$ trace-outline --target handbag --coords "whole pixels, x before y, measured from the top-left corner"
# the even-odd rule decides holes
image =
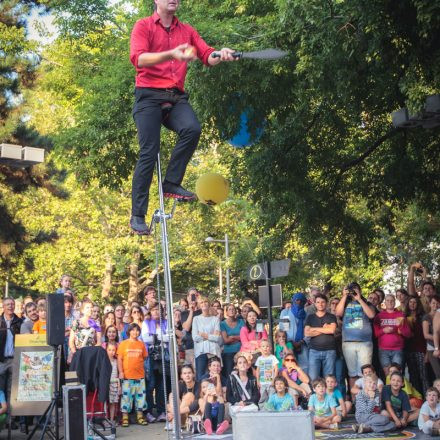
[[[194,434],[200,434],[204,433],[203,417],[202,416],[199,409],[196,413],[192,415],[188,415],[186,422],[186,430],[191,433]]]
[[[252,404],[247,405],[243,406],[235,404],[236,405],[231,405],[229,408],[230,415],[233,416],[239,412],[250,412],[259,411],[259,410],[258,406],[252,403]]]

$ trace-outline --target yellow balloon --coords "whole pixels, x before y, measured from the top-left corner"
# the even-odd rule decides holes
[[[216,205],[221,203],[227,199],[229,192],[229,183],[224,177],[217,173],[208,173],[199,177],[196,183],[196,193],[200,201],[208,205]]]

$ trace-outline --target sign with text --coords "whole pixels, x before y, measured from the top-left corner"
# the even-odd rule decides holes
[[[291,259],[284,259],[282,260],[274,260],[269,263],[270,267],[270,278],[277,278],[287,276],[289,272]],[[261,263],[251,266],[248,270],[248,276],[251,281],[263,280],[267,278],[266,269],[266,263]]]
[[[54,358],[55,354],[52,346],[47,346],[46,339],[46,335],[25,334],[23,335],[16,335],[15,342],[15,349],[13,363],[12,383],[11,392],[11,413],[13,416],[36,415],[43,415],[53,396]]]

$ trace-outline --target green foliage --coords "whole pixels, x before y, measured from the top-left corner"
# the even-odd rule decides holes
[[[243,271],[252,262],[275,258],[292,257],[292,274],[285,281],[288,289],[304,288],[307,283],[341,285],[353,278],[369,288],[380,283],[388,266],[397,264],[400,274],[411,260],[435,261],[437,253],[440,182],[439,129],[402,132],[392,130],[390,113],[404,105],[417,113],[427,95],[440,92],[440,6],[435,2],[416,0],[374,2],[331,0],[325,2],[314,0],[187,0],[180,5],[179,18],[192,24],[210,45],[251,51],[273,46],[290,52],[288,56],[275,62],[241,61],[208,68],[197,62],[190,65],[186,86],[204,129],[199,149],[189,168],[184,184],[193,189],[197,176],[206,171],[218,171],[232,180],[234,199],[214,209],[203,206],[181,207],[170,229],[174,285],[179,292],[194,283],[209,291],[216,285],[214,273],[222,247],[209,249],[202,243],[207,235],[220,237],[226,232],[238,241],[232,248],[233,286],[237,291],[243,284]],[[60,271],[72,271],[95,285],[84,287],[96,294],[108,255],[115,261],[117,279],[122,279],[136,249],[127,232],[129,180],[135,162],[138,148],[131,114],[134,71],[128,60],[129,35],[135,20],[150,13],[143,1],[113,3],[102,0],[59,0],[50,3],[61,31],[57,40],[45,50],[36,88],[25,95],[30,123],[54,140],[56,162],[70,173],[65,185],[70,198],[55,202],[43,224],[66,202],[66,226],[52,224],[45,233],[57,232],[57,239],[43,251],[60,255],[65,245],[71,257],[52,258],[49,281],[42,281],[44,258],[39,256],[41,244],[27,251],[36,253],[16,260],[16,278],[44,290],[54,283]],[[244,150],[234,150],[223,141],[236,133],[241,112],[249,111],[251,134],[264,123],[264,135],[258,143]],[[27,223],[27,215],[12,205],[9,210],[35,234],[41,226]],[[163,130],[163,161],[167,161],[175,136]],[[152,264],[152,243],[141,250],[141,265]],[[116,245],[114,224],[118,225],[122,245]],[[25,275],[26,257],[36,267]],[[112,225],[107,232],[99,221],[102,217]],[[77,218],[75,206],[86,200],[87,211],[80,205]],[[84,231],[88,232],[92,245],[85,244]],[[123,286],[115,292],[122,296]]]

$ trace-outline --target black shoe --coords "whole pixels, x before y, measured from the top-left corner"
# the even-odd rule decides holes
[[[139,235],[150,235],[150,230],[148,226],[146,225],[144,217],[132,215],[130,219],[130,226],[133,232]]]
[[[173,198],[180,200],[191,201],[196,199],[196,195],[193,193],[185,189],[180,185],[178,185],[165,181],[162,186],[164,195],[164,197]]]

